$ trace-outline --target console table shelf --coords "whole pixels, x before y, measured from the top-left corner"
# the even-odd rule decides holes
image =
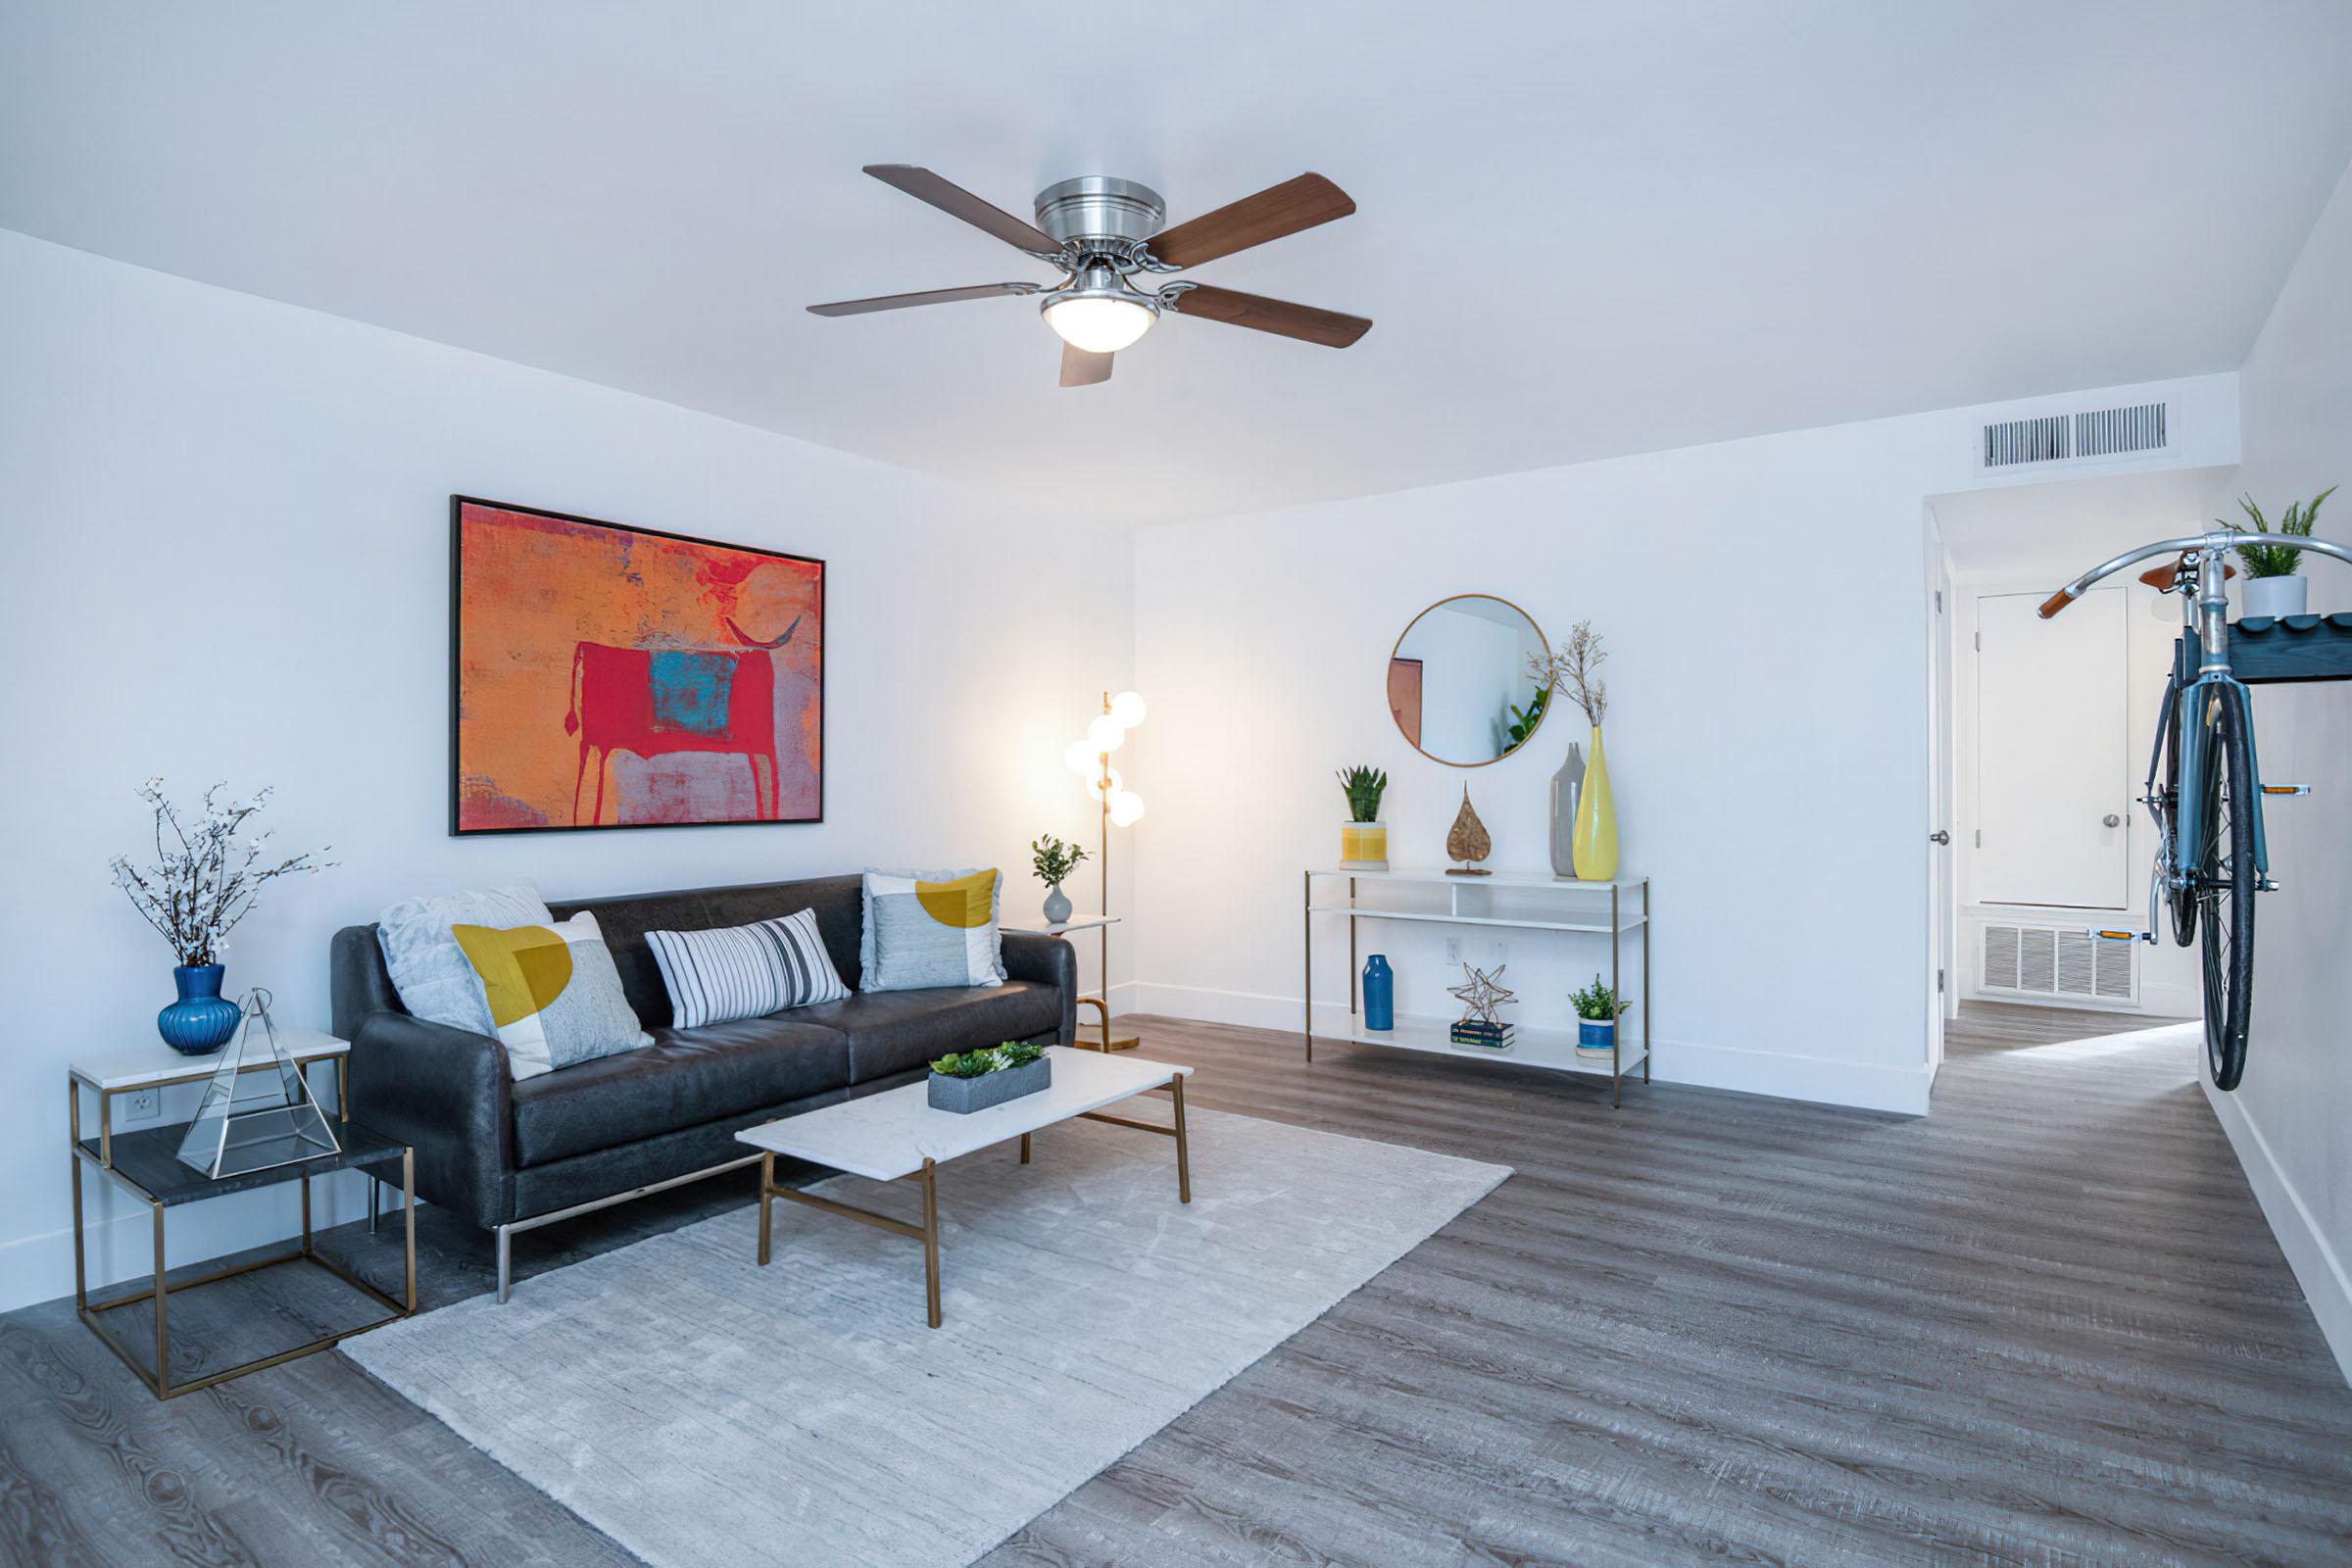
[[[1303,1042],[1308,1062],[1317,1037],[1597,1075],[1612,1079],[1612,1105],[1619,1102],[1623,1083],[1639,1069],[1641,1082],[1649,1082],[1649,891],[1647,878],[1581,882],[1517,872],[1464,878],[1440,869],[1372,871],[1321,867],[1304,870],[1302,899],[1305,1008]],[[1640,1020],[1639,1043],[1628,1042],[1622,1024],[1609,1058],[1593,1059],[1578,1055],[1575,1030],[1517,1025],[1511,1046],[1498,1050],[1454,1044],[1447,1019],[1397,1015],[1393,1030],[1367,1029],[1356,1004],[1357,923],[1364,920],[1554,932],[1606,938],[1610,986],[1622,996],[1621,948],[1626,937],[1639,936],[1640,986],[1633,999]],[[1314,919],[1319,915],[1345,915],[1348,926],[1349,992],[1347,1005],[1313,1003]],[[1446,910],[1380,907],[1357,902],[1364,884],[1447,889]],[[1495,913],[1496,894],[1523,905],[1542,899],[1560,899],[1567,906],[1525,914]],[[1329,902],[1339,881],[1345,881],[1347,903]],[[1326,902],[1317,903],[1318,880],[1326,884]],[[1465,894],[1476,896],[1465,910]]]

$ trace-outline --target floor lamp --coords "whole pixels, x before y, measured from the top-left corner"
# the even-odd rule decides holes
[[[1103,693],[1102,714],[1090,721],[1085,735],[1065,752],[1065,760],[1100,806],[1101,834],[1098,860],[1102,894],[1102,912],[1108,917],[1108,834],[1112,826],[1129,827],[1145,814],[1142,797],[1126,787],[1122,775],[1111,765],[1110,756],[1124,744],[1127,731],[1143,722],[1147,707],[1139,694],[1131,690],[1115,695]],[[1137,1036],[1111,1037],[1107,1004],[1109,928],[1107,923],[1101,927],[1103,1029],[1105,1049],[1113,1051],[1131,1049],[1138,1044]]]

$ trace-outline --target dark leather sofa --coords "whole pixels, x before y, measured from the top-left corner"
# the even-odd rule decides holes
[[[918,1080],[936,1055],[1014,1040],[1068,1045],[1074,1040],[1077,992],[1074,950],[1060,938],[1004,936],[1004,984],[993,988],[859,992],[860,877],[850,876],[593,900],[549,906],[559,920],[592,909],[612,953],[625,994],[654,1045],[514,1082],[498,1039],[417,1019],[401,1006],[372,924],[338,930],[330,948],[333,1032],[350,1041],[349,1082],[355,1115],[376,1130],[414,1146],[418,1196],[497,1234],[500,1298],[507,1296],[512,1232],[756,1159],[732,1135],[746,1127]],[[736,926],[812,908],[831,959],[853,993],[846,999],[760,1018],[683,1030],[672,1027],[667,995],[644,932]]]

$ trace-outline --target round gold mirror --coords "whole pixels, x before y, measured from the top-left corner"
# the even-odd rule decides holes
[[[1389,706],[1401,733],[1424,756],[1455,767],[1483,766],[1500,760],[1532,738],[1547,710],[1549,694],[1530,668],[1548,651],[1543,632],[1526,612],[1508,602],[1489,595],[1465,594],[1439,601],[1409,623],[1393,650],[1386,676]]]

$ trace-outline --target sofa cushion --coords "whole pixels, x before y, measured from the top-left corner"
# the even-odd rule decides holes
[[[796,1009],[792,1017],[840,1031],[849,1038],[851,1083],[861,1083],[918,1066],[943,1054],[1058,1032],[1062,1016],[1059,989],[1032,982],[1006,982],[993,987],[921,989],[858,994],[842,1001]]]
[[[852,875],[647,895],[621,896],[556,904],[556,918],[566,918],[583,909],[596,912],[631,1006],[648,1030],[674,1023],[666,988],[644,933],[652,930],[689,931],[740,926],[812,909],[834,967],[848,985],[856,986],[861,917],[860,877]]]
[[[653,1031],[654,1044],[514,1083],[513,1101],[517,1164],[529,1166],[658,1135],[843,1087],[850,1082],[850,1046],[844,1033],[793,1017],[751,1018],[683,1031],[665,1027]]]

